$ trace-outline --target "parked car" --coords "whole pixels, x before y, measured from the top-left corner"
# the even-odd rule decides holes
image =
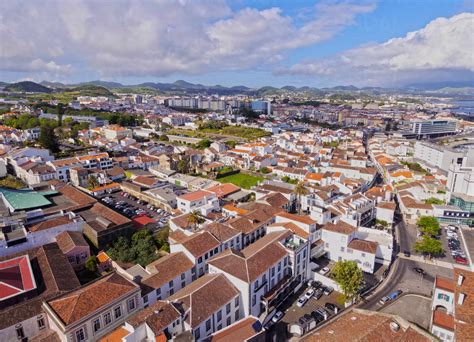
[[[284,315],[284,313],[280,311],[277,311],[274,316],[273,316],[271,320],[273,321],[271,322],[277,323]]]
[[[326,275],[328,272],[329,274],[330,269],[327,267],[322,268],[319,272],[319,274]]]
[[[459,264],[468,265],[469,262],[468,261],[466,258],[460,256],[456,256],[458,257],[455,257],[455,262]]]
[[[323,284],[319,281],[313,281],[312,283],[312,287],[315,289],[319,289],[322,285]]]
[[[324,289],[324,292],[323,290],[324,295],[328,296],[329,295],[333,292],[334,289],[332,287],[328,286]]]
[[[312,297],[315,292],[316,291],[312,288],[310,288],[306,291],[305,296],[306,297],[309,299]]]
[[[323,294],[323,289],[322,291],[319,287],[318,289],[316,289],[313,295],[313,299],[314,298],[317,300],[321,298]]]
[[[378,302],[383,305],[390,301],[391,300],[390,297],[386,296],[385,296]]]
[[[327,320],[329,316],[328,312],[323,308],[320,308],[315,311],[320,314],[324,317],[324,320]]]
[[[313,311],[312,313],[311,311],[311,316],[315,319],[317,323],[323,322],[324,321],[324,317],[319,313],[315,311]]]
[[[303,296],[299,298],[297,302],[297,306],[300,307],[302,307],[307,303],[308,299],[306,296]]]
[[[395,291],[389,295],[389,297],[392,301],[393,300],[400,296],[400,294],[404,291],[400,290],[397,290]]]
[[[404,256],[406,257],[410,257],[411,256],[411,252],[409,250],[405,250],[404,252]]]
[[[325,306],[325,308],[330,310],[334,312],[336,314],[338,313],[339,309],[340,308],[336,305],[331,303],[326,303]]]

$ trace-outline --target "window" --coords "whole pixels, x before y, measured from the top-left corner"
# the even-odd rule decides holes
[[[185,279],[185,275],[183,272],[181,275],[181,280],[184,280]]]
[[[93,329],[94,333],[100,330],[101,326],[100,323],[100,319],[98,318],[94,320],[93,323]]]
[[[181,282],[181,288],[185,287],[185,282],[183,282],[185,281]]]
[[[252,306],[255,306],[256,302],[256,295],[253,295],[252,298]]]
[[[200,330],[199,328],[194,331],[194,336],[196,341],[200,339]]]
[[[107,314],[106,312],[103,316],[104,325],[106,325],[106,326],[110,324],[112,320],[111,318],[111,314],[109,311]]]
[[[84,329],[82,328],[80,329],[75,332],[76,340],[77,342],[81,342],[86,340],[85,337]]]
[[[228,327],[231,323],[231,317],[228,317],[227,320],[227,325]]]
[[[239,305],[239,297],[236,297],[235,300],[235,307],[238,307]]]
[[[148,295],[146,295],[143,297],[143,300],[146,304],[148,301]]]
[[[275,273],[275,267],[272,267],[271,272],[271,276],[273,277]]]
[[[365,253],[361,253],[361,256],[364,257],[367,255]]]
[[[231,305],[229,302],[226,306],[226,314],[229,314],[231,310]]]
[[[221,321],[222,317],[222,313],[220,309],[217,313],[217,320],[218,322]]]
[[[198,259],[198,263],[201,263],[202,261],[202,257],[199,257]]]
[[[300,256],[298,253],[297,258],[297,263],[301,262],[300,261]]]
[[[340,251],[343,252],[345,251],[345,247],[340,247]]]
[[[41,315],[40,317],[38,317],[37,321],[39,331],[40,330],[41,330],[45,328],[45,322],[43,317]]]
[[[133,298],[127,301],[128,310],[129,312],[134,310],[136,306],[135,303],[135,299]]]
[[[17,339],[23,339],[25,337],[23,327],[21,325],[17,325],[16,327],[16,331]]]
[[[329,243],[326,242],[325,245],[325,247],[329,248],[327,247],[329,247]]]
[[[160,296],[161,292],[161,288],[157,288],[159,289],[156,289],[156,295],[159,296]]]
[[[235,320],[236,322],[239,318],[239,313],[238,309],[235,313]]]
[[[303,257],[306,257],[306,248],[303,252]]]
[[[121,306],[117,306],[119,307],[114,308],[114,315],[115,319],[117,319],[121,317],[122,315]]]
[[[206,331],[209,331],[211,328],[211,321],[209,318],[206,322]]]
[[[218,250],[217,246],[214,250],[214,253],[217,254],[218,252]]]
[[[282,271],[281,270],[281,263],[279,263],[278,266],[278,272]]]
[[[353,250],[349,248],[347,249],[347,253],[352,254],[353,252]]]
[[[257,289],[259,285],[258,278],[254,284],[254,290],[258,290]]]
[[[174,294],[174,290],[172,289],[170,289],[169,294],[170,292],[170,296]]]
[[[169,287],[172,288],[174,284],[173,285],[173,281],[172,279],[169,283]]]

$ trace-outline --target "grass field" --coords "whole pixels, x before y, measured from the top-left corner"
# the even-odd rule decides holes
[[[264,178],[241,173],[237,174],[236,174],[224,177],[218,179],[216,180],[222,183],[231,183],[235,185],[245,189],[249,189],[254,186],[259,182],[263,180]]]

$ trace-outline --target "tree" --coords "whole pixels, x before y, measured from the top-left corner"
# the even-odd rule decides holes
[[[428,235],[424,235],[421,240],[419,240],[416,242],[414,247],[417,252],[425,253],[429,254],[430,258],[434,257],[433,256],[442,254],[444,251],[441,242]]]
[[[60,126],[62,126],[63,122],[63,116],[65,112],[64,105],[62,103],[58,103],[57,106],[58,124]]]
[[[187,220],[189,225],[191,225],[194,231],[195,229],[196,231],[198,224],[202,222],[202,218],[199,215],[197,211],[194,211],[190,213]]]
[[[143,266],[146,266],[156,258],[156,246],[153,237],[151,233],[148,229],[143,229],[133,234],[132,239],[131,247],[135,255],[134,260],[137,263]]]
[[[208,139],[204,139],[202,140],[196,144],[197,148],[202,149],[204,149],[210,147],[210,146],[212,142]]]
[[[425,199],[424,201],[426,204],[443,205],[444,203],[444,201],[434,197],[430,197],[432,198]]]
[[[59,152],[59,144],[53,127],[47,126],[42,126],[41,128],[39,137],[38,142],[42,147],[48,149],[52,152],[55,153]]]
[[[341,260],[336,263],[331,273],[332,277],[338,284],[343,292],[344,300],[352,302],[357,298],[363,279],[363,274],[361,269],[360,269],[355,261],[343,261]]]
[[[226,140],[226,145],[231,148],[234,149],[237,144],[238,143],[234,140],[228,140],[227,142]]]
[[[303,181],[300,181],[295,187],[293,191],[293,193],[297,196],[298,204],[298,211],[300,215],[301,213],[301,207],[302,209],[301,201],[301,197],[308,194],[309,192],[305,185]]]
[[[151,233],[148,229],[143,229],[133,234],[131,239],[127,239],[126,237],[120,236],[107,251],[110,258],[123,262],[128,262],[137,263],[143,266],[145,266],[157,258],[155,241]]]
[[[99,187],[99,182],[96,176],[92,175],[90,175],[87,180],[89,188],[93,189]]]
[[[176,166],[177,172],[182,173],[184,174],[188,172],[188,162],[185,160],[179,160]]]
[[[87,260],[85,264],[85,268],[89,271],[95,273],[97,270],[98,260],[96,256],[95,255],[91,255]]]
[[[439,223],[436,219],[435,217],[427,216],[423,216],[421,217],[420,217],[417,223],[418,227],[419,227],[421,232],[428,235],[433,236],[438,236],[440,233],[440,227]]]
[[[159,140],[162,141],[169,141],[169,139],[167,135],[163,134],[159,136]]]

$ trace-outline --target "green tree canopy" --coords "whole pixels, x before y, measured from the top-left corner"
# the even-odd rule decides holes
[[[431,237],[427,235],[424,235],[421,239],[416,242],[414,247],[417,252],[425,253],[429,254],[430,258],[433,256],[437,255],[441,255],[444,251],[442,245],[442,243],[438,240]]]
[[[111,247],[107,250],[107,254],[114,260],[125,262],[137,263],[143,266],[145,266],[157,258],[156,250],[157,250],[155,241],[151,232],[147,229],[142,229],[132,235],[131,239],[127,239],[126,237],[122,236],[117,239]]]
[[[85,268],[89,271],[92,272],[96,272],[97,270],[98,260],[96,256],[95,255],[91,255],[87,260],[85,264]]]
[[[421,216],[417,222],[417,224],[423,234],[426,234],[432,236],[438,236],[440,233],[440,227],[439,223],[436,219],[435,217],[427,216]]]
[[[331,274],[334,279],[338,284],[343,292],[344,297],[346,301],[353,301],[357,296],[363,281],[363,274],[361,269],[360,269],[355,261],[341,261],[336,262]]]
[[[49,126],[42,126],[41,128],[39,137],[38,142],[43,148],[49,149],[52,153],[56,153],[59,152],[59,145],[58,140],[54,131],[54,128]]]

